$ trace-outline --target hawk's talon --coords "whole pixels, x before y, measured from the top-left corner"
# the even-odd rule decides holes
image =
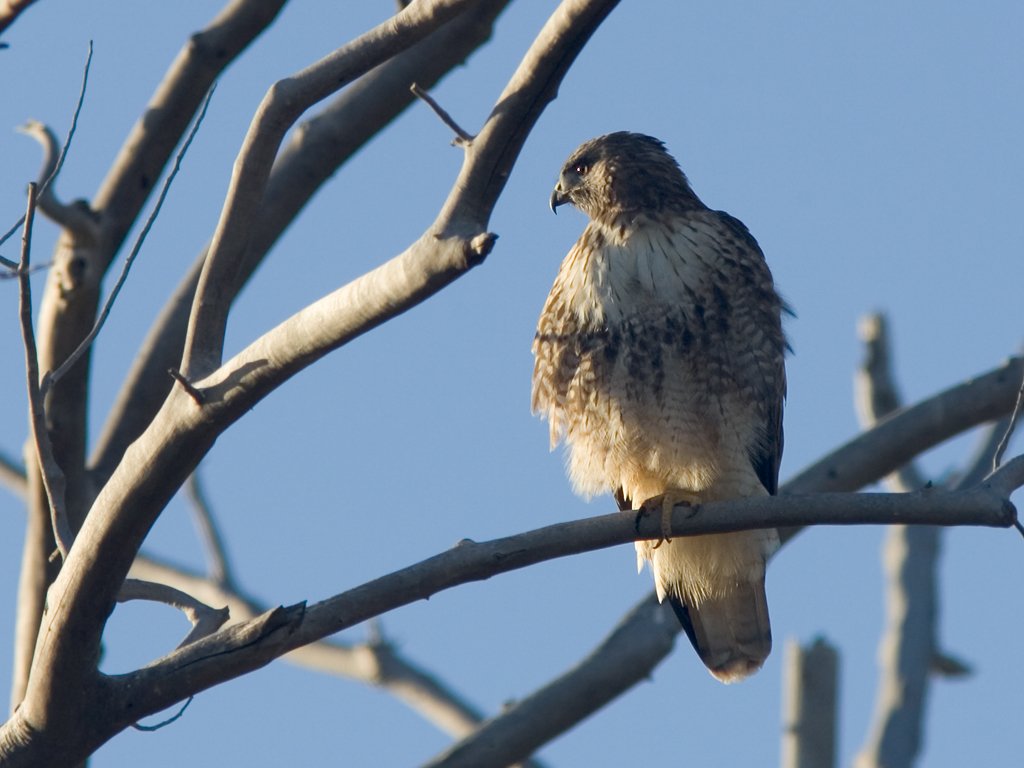
[[[642,507],[636,511],[634,518],[634,530],[636,534],[640,535],[640,525],[643,518],[647,516],[648,513],[647,510]]]

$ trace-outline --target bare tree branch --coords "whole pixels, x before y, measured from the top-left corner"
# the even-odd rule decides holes
[[[309,669],[380,687],[400,699],[426,719],[453,737],[461,738],[474,731],[485,717],[480,711],[430,673],[405,657],[388,642],[377,640],[354,645],[326,638],[293,650],[284,657],[287,661]],[[250,619],[266,612],[269,606],[239,591],[237,586],[219,584],[211,578],[147,556],[139,556],[132,567],[131,574],[137,577],[174,585],[208,603],[222,603],[228,605],[233,621]]]
[[[205,552],[208,570],[208,578],[217,585],[232,590],[236,587],[233,572],[229,565],[226,547],[206,496],[197,468],[189,477],[185,485],[185,491],[191,505],[193,520]],[[263,610],[252,613],[259,613]]]
[[[862,317],[859,326],[860,337],[864,345],[865,358],[855,377],[855,408],[863,430],[871,429],[887,416],[902,408],[902,400],[898,394],[893,370],[887,319],[883,314],[877,313]],[[914,462],[907,462],[886,478],[886,486],[893,492],[905,492],[922,488],[928,481]]]
[[[442,122],[456,134],[456,138],[452,143],[457,146],[463,146],[471,144],[474,137],[459,126],[447,111],[443,109],[437,101],[426,91],[414,82],[410,87],[410,91],[430,107]]]
[[[256,113],[235,164],[225,203],[199,282],[186,338],[181,372],[191,379],[205,376],[220,365],[225,327],[233,290],[239,281],[239,264],[247,248],[252,224],[258,213],[273,162],[285,134],[303,112],[395,54],[411,46],[473,4],[470,0],[436,0],[430,3],[417,3],[406,7],[395,16],[295,75],[278,81],[268,91]]]
[[[878,450],[877,435],[873,430],[865,433],[800,475],[799,483],[783,485],[783,493],[799,492],[804,493],[815,491],[814,483],[833,480],[827,474],[816,469],[831,464],[845,467],[848,477],[856,478],[864,474],[865,468],[858,465],[857,461],[868,461],[868,470],[874,466],[873,453]],[[642,620],[645,615],[637,606],[632,614],[631,631],[635,636],[628,645],[635,657],[624,665],[636,669],[643,669],[647,663],[653,668],[663,656],[651,657],[650,642],[665,630],[660,622]],[[933,429],[934,425],[912,413],[906,420],[900,419],[897,430],[887,430],[881,433],[891,440],[896,436],[903,436],[915,443],[922,439],[917,430],[927,429],[931,431],[931,438],[938,442],[945,439],[943,428]],[[565,675],[557,683],[564,690],[563,695],[571,699],[590,696],[591,692],[581,688],[572,675]],[[961,408],[973,409],[976,404],[970,404],[967,399],[954,396],[959,388],[937,396],[941,402]],[[958,487],[971,487],[984,479],[989,463],[978,455],[973,466],[984,467],[985,471],[970,474],[971,482],[962,482]],[[493,727],[500,727],[505,715],[501,714],[492,721]],[[899,447],[885,449],[898,457],[903,450]],[[646,678],[646,673],[636,675],[631,684],[635,684]],[[947,656],[936,656],[932,664],[946,662]],[[959,423],[962,415],[951,416],[951,421]],[[956,659],[947,659],[952,669],[957,665]],[[675,632],[681,631],[677,622],[670,625]],[[527,730],[531,725],[520,720],[520,726]],[[576,722],[566,722],[563,730],[567,730]],[[1007,399],[1003,404],[1007,411],[1011,407]],[[1001,434],[1001,430],[996,432],[995,442]],[[1008,391],[1000,391],[1003,396],[1008,396]],[[990,441],[992,451],[994,447],[990,433]],[[645,599],[653,600],[653,593]],[[539,727],[544,728],[542,717]]]
[[[162,172],[213,83],[252,42],[274,21],[287,0],[229,0],[222,10],[203,30],[191,35],[170,67],[123,144],[119,153],[93,199],[92,206],[102,217],[103,235],[98,247],[96,272],[104,273],[130,231]]]
[[[509,0],[490,0],[480,3],[387,62],[367,73],[337,96],[327,108],[298,126],[274,163],[258,216],[254,220],[251,240],[239,267],[239,281],[229,292],[234,298],[290,223],[317,190],[372,137],[414,101],[407,85],[415,79],[431,86],[490,37],[494,21]],[[201,254],[156,321],[142,347],[109,416],[91,462],[97,487],[103,485],[121,458],[126,447],[139,436],[152,419],[170,389],[165,371],[180,364],[190,309],[208,248]]]
[[[81,200],[66,204],[60,201],[53,190],[55,178],[66,154],[67,141],[63,150],[58,146],[56,137],[50,127],[38,121],[30,119],[17,130],[41,143],[44,151],[43,165],[38,177],[39,191],[38,209],[60,226],[76,233],[81,237],[95,238],[98,232],[98,223],[87,203]],[[68,138],[68,142],[73,134],[78,115],[77,110]],[[85,80],[83,80],[82,96],[84,97]]]
[[[40,390],[38,358],[32,321],[32,306],[29,273],[32,231],[36,206],[36,183],[30,183],[28,193],[27,212],[24,219],[24,229],[19,270],[19,304],[22,336],[24,346],[27,389],[32,437],[36,448],[38,464],[48,500],[52,528],[61,557],[65,559],[73,541],[73,535],[68,524],[65,502],[65,484],[64,475],[55,458],[47,427],[43,397]]]
[[[1003,417],[1012,411],[1024,369],[1024,358],[1014,356],[994,370],[955,386],[886,418],[869,431],[853,439],[802,471],[781,486],[780,493],[804,493],[816,491],[853,491],[877,481],[933,446],[974,426]],[[785,542],[799,533],[799,529],[782,529],[780,539]]]
[[[857,765],[863,768],[910,768],[922,744],[930,670],[938,653],[938,568],[942,530],[934,527],[901,525],[888,528],[883,553],[883,561],[887,584],[885,593],[886,623],[879,651],[880,670],[873,721],[867,741],[857,759]],[[858,410],[862,425],[867,429],[901,406],[893,372],[887,321],[882,314],[866,316],[861,322],[861,336],[865,346],[865,361],[858,375]],[[914,463],[908,463],[886,478],[886,486],[897,492],[922,488],[927,482]]]
[[[277,655],[353,626],[375,616],[466,582],[484,579],[551,559],[627,543],[639,539],[656,539],[662,536],[660,517],[614,513],[546,527],[489,542],[477,543],[465,540],[451,550],[307,607],[291,627],[288,639],[274,649]],[[955,491],[930,489],[904,494],[864,494],[830,493],[818,495],[755,498],[675,508],[671,521],[671,533],[676,536],[726,532],[778,524],[883,524],[902,523],[1009,527],[1016,512],[1006,497],[993,492],[987,482],[974,488]],[[156,662],[135,674],[154,677],[154,712],[190,694],[267,662],[266,649],[235,647],[235,638],[223,632]]]
[[[43,395],[69,371],[86,352],[101,330],[128,276],[130,269],[158,215],[174,180],[180,169],[182,161],[202,123],[214,91],[215,86],[211,86],[204,99],[201,108],[191,129],[175,158],[173,165],[163,184],[154,207],[137,237],[134,245],[125,260],[122,270],[101,311],[92,328],[79,345],[56,369],[44,375],[41,387]]]
[[[93,52],[92,42],[90,40],[87,57],[83,70],[83,78],[68,134],[60,151],[56,151],[56,140],[52,132],[40,123],[30,120],[21,130],[41,143],[44,149],[44,163],[37,183],[40,208],[49,215],[59,215],[63,210],[68,217],[68,223],[82,228],[82,234],[91,235],[94,231],[91,223],[87,223],[81,218],[82,212],[65,211],[66,207],[60,205],[51,190],[53,184],[63,165],[77,128],[78,121],[84,101]],[[6,241],[24,222],[24,215],[11,229],[0,238],[0,244]],[[7,266],[11,266],[5,258],[1,260]],[[74,231],[74,226],[68,226],[67,229]]]
[[[117,597],[117,602],[122,603],[134,600],[142,600],[160,602],[176,608],[184,614],[193,627],[177,647],[181,648],[208,636],[219,630],[229,618],[229,608],[214,609],[183,591],[162,583],[130,578],[125,580]]]
[[[649,678],[655,667],[671,652],[680,627],[668,607],[659,604],[652,593],[632,609],[592,653],[572,669],[528,697],[516,703],[462,741],[426,764],[432,768],[478,768],[505,766],[528,757],[541,746],[600,709],[630,688],[639,680]]]
[[[836,725],[838,706],[838,680],[839,658],[838,651],[821,637],[805,648],[794,640],[787,641],[784,665],[783,715],[783,734],[780,764],[781,768],[833,768],[836,763]]]
[[[435,293],[481,260],[490,249],[494,237],[482,230],[526,135],[556,91],[557,83],[596,25],[610,11],[611,5],[573,0],[556,11],[557,24],[542,35],[543,40],[513,78],[477,140],[466,150],[466,163],[436,225],[405,256],[349,286],[348,303],[339,307],[323,299],[245,350],[242,356],[207,379],[192,382],[208,396],[202,407],[174,389],[148,429],[129,448],[110,481],[101,490],[77,539],[76,548],[53,585],[55,609],[46,615],[47,633],[42,637],[25,699],[15,716],[64,732],[108,682],[96,673],[100,634],[120,584],[148,528],[218,435],[243,413],[234,409],[245,398],[261,398],[275,386],[332,349]],[[454,9],[476,4],[442,0],[409,6],[403,23],[390,25],[328,58],[327,73],[336,77],[341,70],[330,67],[340,59],[353,75],[386,51],[381,36],[395,49],[418,39]],[[121,718],[108,712],[95,714],[95,723],[76,723],[82,741],[59,747],[68,752],[91,747],[123,726]],[[274,639],[267,643],[248,640],[249,651],[219,659],[235,669],[234,660],[250,670],[266,662],[265,651],[282,636],[276,629],[258,636]],[[232,285],[234,268],[217,258],[218,242],[216,236],[207,265],[218,291]],[[287,634],[297,612],[280,610],[267,619]],[[328,92],[338,84],[315,67],[312,82]],[[37,732],[32,742],[51,760],[54,744]],[[201,286],[195,304],[203,315],[203,301],[219,299]],[[4,733],[24,735],[17,723],[0,731],[0,756],[4,747]],[[292,85],[271,91],[274,98],[297,94]],[[212,348],[220,349],[221,330],[214,328]],[[229,633],[232,638],[255,630],[247,625]],[[264,174],[266,157],[259,155],[258,174]],[[407,22],[420,19],[423,29],[413,29]],[[245,170],[250,159],[243,158],[236,167]],[[263,357],[284,350],[284,358]],[[201,678],[206,664],[193,668]],[[36,754],[23,746],[18,755]],[[262,180],[252,189],[262,195]],[[103,569],[90,566],[102,560]]]

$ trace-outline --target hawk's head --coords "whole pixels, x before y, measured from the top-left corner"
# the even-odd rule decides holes
[[[565,203],[572,203],[592,219],[613,219],[623,214],[634,214],[640,212],[655,213],[666,209],[685,210],[703,206],[691,189],[685,175],[659,139],[638,133],[616,132],[583,142],[571,155],[564,165],[550,200],[552,210]]]

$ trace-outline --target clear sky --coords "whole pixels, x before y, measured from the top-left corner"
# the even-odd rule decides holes
[[[202,468],[243,586],[272,604],[320,599],[444,550],[463,537],[482,540],[615,509],[609,498],[586,503],[572,495],[544,425],[529,414],[530,344],[536,319],[561,259],[585,224],[576,210],[552,216],[546,205],[560,165],[581,140],[612,130],[638,130],[664,139],[703,200],[744,220],[761,244],[781,290],[798,314],[786,322],[791,346],[783,480],[857,432],[850,382],[859,358],[857,317],[879,308],[890,314],[902,394],[913,401],[989,369],[1018,350],[1022,337],[1024,125],[1024,7],[1019,2],[899,4],[756,3],[648,1],[621,4],[583,52],[527,143],[490,224],[501,239],[485,264],[421,307],[338,351],[285,385],[221,438]],[[819,529],[803,534],[771,563],[767,582],[777,649],[759,676],[727,688],[708,676],[685,640],[645,683],[541,752],[552,766],[641,764],[770,765],[778,762],[782,643],[825,636],[841,649],[841,761],[847,765],[865,738],[873,701],[881,619],[880,528]],[[67,130],[89,39],[96,53],[81,124],[57,192],[65,198],[90,197],[182,42],[215,15],[219,4],[41,0],[7,33],[0,57],[0,214],[13,224],[40,159],[34,143],[9,129],[32,117]],[[585,655],[652,585],[634,572],[632,547],[623,546],[464,586],[382,617],[382,631],[406,653],[490,713],[535,689]],[[99,750],[94,766],[262,765],[417,765],[448,745],[448,738],[383,692],[279,663],[198,696],[182,720],[154,734],[127,732]],[[229,328],[228,351],[235,351],[300,307],[404,249],[433,219],[462,163],[448,131],[423,105],[415,105],[329,182],[285,236],[240,299]],[[394,2],[294,3],[220,82],[210,113],[96,348],[92,420],[97,432],[145,330],[214,228],[237,149],[254,108],[269,84],[320,57],[393,12]],[[929,703],[925,766],[1010,765],[1023,753],[1024,663],[1019,660],[1024,543],[1008,531],[957,529],[945,536],[942,563],[941,643],[977,668],[967,681],[934,683]],[[499,20],[494,39],[433,92],[471,133],[480,125],[553,3],[520,0]],[[134,605],[118,608],[109,627],[104,669],[127,672],[174,647],[187,626],[169,607]],[[14,284],[0,283],[6,331],[0,333],[0,451],[20,454],[26,424]],[[0,490],[0,685],[6,692],[23,517],[15,496]],[[159,521],[145,548],[197,568],[203,562],[183,501],[175,500]],[[936,478],[964,460],[974,443],[964,438],[932,452],[922,464]],[[39,223],[35,255],[43,260],[56,236],[52,225]],[[359,626],[344,636],[358,642],[367,632]]]

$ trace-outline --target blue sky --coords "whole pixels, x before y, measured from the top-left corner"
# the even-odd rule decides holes
[[[663,138],[706,203],[741,218],[761,243],[781,291],[793,307],[783,480],[857,432],[851,380],[860,356],[855,323],[864,312],[882,309],[891,317],[900,386],[907,401],[919,399],[998,364],[1019,349],[1022,335],[1024,112],[1022,101],[1024,6],[1008,1],[965,6],[647,1],[618,7],[580,57],[524,148],[490,226],[501,237],[487,262],[431,301],[329,356],[270,396],[218,441],[202,468],[242,584],[273,604],[320,599],[441,551],[463,537],[481,540],[614,509],[609,498],[586,503],[571,494],[558,453],[547,453],[547,428],[529,414],[530,342],[538,313],[561,259],[585,224],[581,213],[551,216],[546,204],[560,164],[581,140],[612,130],[637,130]],[[760,675],[740,686],[720,686],[683,642],[648,681],[541,752],[552,766],[662,762],[717,766],[777,763],[782,643],[824,635],[841,650],[841,761],[847,765],[865,738],[873,701],[877,641],[881,624],[880,528],[819,529],[801,535],[772,562],[767,581],[777,648]],[[66,131],[90,38],[96,53],[81,124],[57,191],[65,198],[90,197],[182,41],[216,14],[218,4],[41,0],[5,36],[0,107],[0,210],[13,223],[40,161],[34,144],[9,129],[32,117]],[[649,576],[635,576],[631,546],[550,563],[457,589],[383,617],[383,631],[405,651],[490,713],[528,693],[582,657],[650,587]],[[278,664],[198,696],[182,720],[154,734],[127,732],[101,749],[92,765],[202,763],[416,765],[448,745],[448,738],[383,692]],[[423,105],[415,105],[333,178],[294,224],[240,299],[229,327],[228,354],[313,300],[404,249],[432,221],[461,165],[448,131]],[[97,432],[147,326],[215,227],[234,158],[253,110],[271,82],[305,66],[388,15],[394,3],[295,3],[222,79],[205,123],[96,348],[92,420]],[[1018,717],[1024,702],[1024,669],[1013,650],[1024,629],[1017,586],[1024,576],[1021,541],[1007,531],[957,529],[943,539],[941,630],[944,646],[976,665],[974,677],[932,687],[924,765],[1009,765],[1024,748]],[[499,19],[494,39],[433,91],[437,99],[472,133],[482,121],[553,4],[521,0]],[[106,670],[130,670],[175,646],[186,623],[167,607],[134,605],[116,611],[108,631]],[[17,455],[26,436],[15,285],[0,284],[7,331],[0,333],[1,450]],[[16,498],[0,490],[0,658],[9,659],[23,518]],[[146,548],[192,566],[203,562],[183,501],[175,500],[159,521]],[[962,438],[927,455],[922,466],[935,477],[965,459],[973,442]],[[45,259],[56,230],[40,223],[34,254]],[[0,691],[10,684],[7,663],[0,665]]]

